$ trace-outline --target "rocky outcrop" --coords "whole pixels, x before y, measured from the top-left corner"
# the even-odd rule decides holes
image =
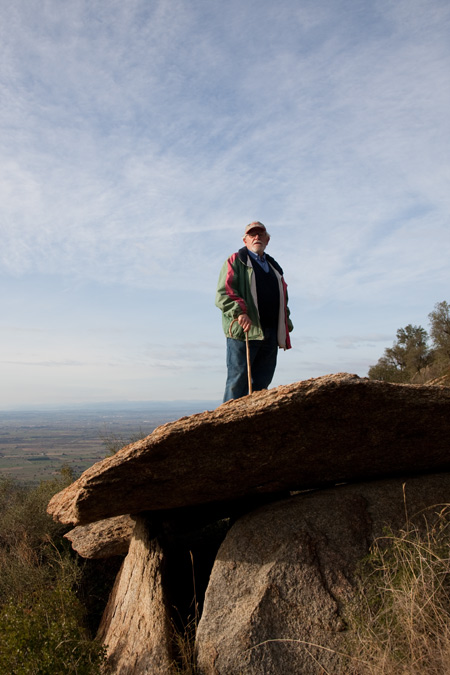
[[[349,652],[346,612],[355,595],[355,570],[375,539],[382,536],[387,526],[394,531],[406,525],[431,526],[440,504],[447,503],[450,493],[450,473],[349,485],[299,494],[248,513],[232,526],[217,553],[207,589],[196,641],[199,674],[206,675],[260,674],[271,675],[313,675],[322,672],[358,675],[361,671]],[[138,517],[129,552],[123,564],[102,620],[99,637],[107,647],[111,672],[126,675],[138,673],[171,673],[174,656],[170,610],[177,612],[180,606],[173,588],[180,580],[180,561],[178,549],[169,545],[167,535],[154,528],[150,514]],[[198,559],[194,550],[193,569],[197,569]],[[191,586],[191,601],[195,591]]]
[[[356,565],[367,554],[374,539],[381,536],[386,525],[394,531],[405,526],[406,520],[421,527],[428,521],[431,525],[440,504],[448,503],[450,492],[450,473],[406,480],[405,492],[402,481],[395,480],[340,487],[298,496],[257,510],[240,519],[229,532],[217,555],[206,594],[203,612],[197,633],[198,666],[202,675],[228,675],[242,673],[249,675],[280,675],[362,672],[350,657],[340,655],[348,652],[348,633],[346,629],[345,612],[355,593],[354,576]]]
[[[355,567],[386,525],[395,530],[405,523],[404,483],[406,487],[408,521],[424,522],[424,509],[450,501],[450,459],[448,433],[450,414],[450,389],[442,386],[390,384],[341,373],[281,387],[222,404],[219,408],[163,425],[143,440],[123,448],[118,454],[98,463],[50,501],[49,511],[56,520],[77,525],[67,536],[81,556],[94,558],[127,553],[100,624],[99,637],[106,646],[112,674],[173,673],[174,646],[172,622],[176,615],[192,618],[192,605],[202,612],[196,639],[199,672],[203,675],[342,673],[359,674],[358,664],[345,655],[347,641],[346,608],[355,595]]]
[[[417,473],[450,469],[448,446],[448,420],[450,416],[450,392],[448,388],[378,382],[340,373],[260,392],[224,404],[218,408],[161,426],[146,438],[125,448],[90,468],[74,483],[50,500],[49,511],[58,521],[78,525],[128,513],[183,508],[187,506],[234,500],[247,496],[290,490],[322,487],[341,482],[358,481],[396,475],[409,471]]]
[[[72,544],[72,548],[81,556],[89,559],[106,558],[123,555],[127,554],[134,527],[136,522],[128,515],[124,515],[106,519],[83,526],[77,526],[64,535]]]

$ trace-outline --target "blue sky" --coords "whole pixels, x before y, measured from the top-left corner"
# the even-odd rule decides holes
[[[44,0],[39,3],[0,0],[0,289],[0,409],[29,405],[131,400],[222,399],[225,375],[225,340],[214,298],[218,272],[225,258],[240,247],[244,226],[255,219],[264,222],[272,236],[268,250],[284,267],[294,325],[292,350],[280,353],[274,386],[344,370],[363,376],[393,342],[397,329],[411,323],[428,328],[428,316],[437,302],[450,299],[450,39],[450,4],[445,0],[240,0]]]

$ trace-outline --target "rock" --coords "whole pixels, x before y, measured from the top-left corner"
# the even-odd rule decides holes
[[[164,557],[163,552],[156,539],[150,537],[145,518],[136,517],[136,524],[129,550],[115,583],[98,631],[98,637],[107,647],[108,663],[114,675],[139,675],[143,674],[166,675],[171,671],[172,663],[171,642],[172,632],[169,613],[165,596],[163,579]]]
[[[298,496],[260,509],[245,516],[232,527],[218,553],[209,582],[197,635],[198,671],[203,675],[228,675],[232,674],[263,675],[316,675],[320,673],[361,673],[358,663],[340,655],[346,648],[345,608],[354,596],[354,574],[356,565],[367,553],[374,538],[382,535],[385,524],[395,530],[404,526],[406,519],[422,527],[425,522],[423,510],[432,507],[428,517],[431,523],[438,504],[448,503],[450,491],[450,473],[407,479],[406,484],[406,510],[401,480],[394,480],[339,487]]]
[[[450,372],[447,373],[442,375],[441,376],[427,382],[427,385],[440,386],[445,386],[449,387],[450,385]]]
[[[224,404],[215,409],[160,426],[151,435],[92,466],[74,483],[52,498],[47,511],[62,523],[82,524],[126,513],[138,513],[145,510],[162,510],[236,499],[248,495],[325,486],[341,482],[358,481],[395,475],[410,470],[416,473],[450,469],[448,446],[448,421],[450,417],[450,393],[449,388],[386,383],[343,373],[318,378],[259,392]]]
[[[109,518],[86,525],[76,527],[64,535],[72,544],[72,548],[82,557],[91,559],[111,557],[121,555],[126,555],[134,528],[135,522],[129,515],[125,515]]]

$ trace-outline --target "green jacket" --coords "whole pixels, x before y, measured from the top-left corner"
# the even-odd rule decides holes
[[[255,275],[246,247],[243,247],[227,259],[221,269],[217,288],[215,304],[222,312],[222,322],[225,336],[240,340],[245,340],[245,334],[238,322],[234,320],[241,314],[246,313],[253,323],[248,333],[249,340],[260,340],[264,339],[259,317]],[[278,281],[280,293],[280,308],[278,324],[278,344],[280,348],[287,349],[291,348],[289,332],[294,328],[289,316],[287,286],[283,277],[283,271],[277,262],[270,256],[266,254],[266,258],[275,273]]]

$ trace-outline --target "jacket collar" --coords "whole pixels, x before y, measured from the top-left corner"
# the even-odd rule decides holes
[[[249,257],[247,247],[243,246],[238,252],[238,256],[243,264],[248,265],[250,261],[249,262],[250,255]],[[281,276],[283,275],[283,271],[279,264],[275,260],[273,257],[266,253],[266,260],[278,271]]]

